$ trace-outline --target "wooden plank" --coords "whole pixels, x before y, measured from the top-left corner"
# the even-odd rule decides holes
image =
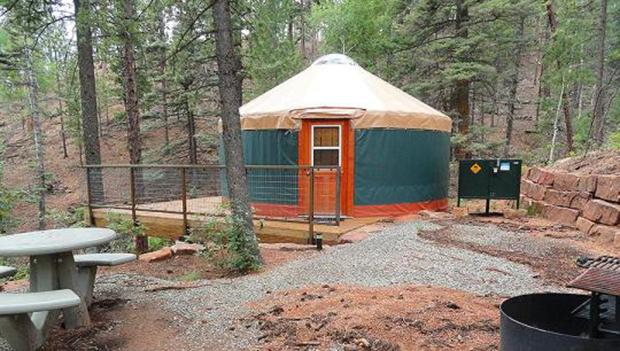
[[[254,220],[255,230],[261,242],[266,242],[270,243],[279,242],[307,243],[308,235],[308,223],[298,222],[259,220]],[[139,221],[146,227],[146,235],[171,239],[176,239],[183,235],[183,218],[180,214],[146,212],[137,210],[136,214]],[[381,221],[383,217],[371,217],[365,218],[345,219],[339,226],[320,224],[315,225],[315,232],[322,234],[324,243],[329,244],[334,244],[338,242],[338,238],[343,234],[361,227]],[[96,227],[103,227],[107,226],[108,213],[114,213],[131,220],[131,210],[111,209],[92,209]],[[190,227],[199,228],[215,217],[191,215],[187,217]]]

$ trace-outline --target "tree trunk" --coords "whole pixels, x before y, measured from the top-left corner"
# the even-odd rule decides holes
[[[129,154],[129,160],[130,164],[137,164],[141,163],[140,115],[139,111],[137,87],[137,80],[134,55],[134,39],[131,27],[131,22],[134,21],[134,0],[125,0],[123,3],[123,12],[126,23],[123,29],[123,63],[124,95],[125,109],[127,117],[127,128],[128,136],[127,143]],[[135,237],[136,251],[145,253],[148,249],[148,242],[146,236],[140,236]],[[142,173],[140,169],[136,169],[134,173],[135,177],[135,185],[136,197],[139,199],[142,193]]]
[[[30,48],[26,48],[24,52],[24,58],[26,65],[26,84],[28,88],[28,98],[32,117],[33,131],[33,139],[35,148],[36,168],[36,178],[38,198],[38,229],[43,230],[46,226],[46,222],[45,218],[46,214],[45,196],[46,190],[44,156],[43,134],[42,133],[38,97],[38,84],[34,74]]]
[[[596,73],[596,84],[595,97],[592,115],[592,121],[591,136],[595,143],[599,146],[604,142],[604,119],[605,113],[604,109],[605,91],[603,86],[605,59],[605,44],[606,28],[607,6],[607,0],[600,0],[600,12],[597,29],[597,50]]]
[[[99,136],[99,128],[97,116],[97,99],[93,58],[92,35],[90,24],[90,0],[74,0],[75,15],[76,21],[77,56],[80,86],[81,118],[81,124],[84,142],[84,151],[80,143],[80,155],[84,154],[84,162],[89,165],[96,165],[101,163],[100,145]],[[90,173],[90,187],[91,198],[94,203],[103,199],[104,192],[103,181],[101,170],[97,169],[93,169]]]
[[[453,101],[453,108],[456,112],[458,117],[457,128],[458,133],[465,136],[469,134],[470,122],[470,109],[469,100],[470,80],[457,80],[453,93],[452,103]],[[461,38],[466,39],[468,35],[467,28],[462,26],[463,22],[467,21],[468,17],[468,8],[464,1],[460,0],[457,3],[456,17],[455,24],[456,35]],[[470,157],[467,145],[460,145],[455,148],[455,157],[458,159],[462,159]],[[466,59],[465,57],[460,59]]]
[[[569,97],[565,89],[563,89],[563,93],[561,97],[562,105],[562,109],[564,113],[565,129],[566,136],[567,152],[571,152],[573,149],[573,134],[572,121]],[[552,2],[551,0],[547,2],[546,8],[549,26],[552,38],[555,43],[556,40],[555,36],[557,28],[557,22],[556,20]],[[562,69],[562,64],[559,60],[556,61],[557,69],[560,70]]]
[[[60,75],[58,67],[59,58],[58,57],[58,53],[55,49],[53,52],[54,60],[56,63],[55,77],[56,81],[56,86],[58,98],[58,112],[60,120],[61,127],[60,134],[63,153],[63,158],[68,158],[68,155],[66,141],[66,137],[64,121],[63,100],[63,96]]]
[[[523,16],[520,20],[517,35],[518,41],[515,50],[515,62],[511,76],[509,95],[508,109],[505,134],[505,141],[503,153],[506,158],[510,155],[510,151],[513,128],[513,124],[515,115],[515,109],[517,97],[517,91],[519,80],[519,72],[521,65],[521,56],[523,49],[524,38],[523,40],[525,17]]]
[[[162,113],[164,121],[165,143],[167,146],[170,142],[169,137],[168,114],[169,115],[168,109],[167,94],[167,80],[165,75],[166,73],[166,50],[165,46],[162,46],[160,54],[160,62],[159,66],[161,78]],[[164,44],[166,41],[164,12],[162,11],[160,15],[159,24],[159,33],[160,39]]]
[[[242,79],[240,74],[241,62],[239,55],[235,50],[231,25],[230,5],[228,0],[214,0],[213,15],[215,31],[217,64],[219,80],[218,84],[221,103],[221,111],[228,190],[230,195],[233,215],[239,220],[243,222],[245,239],[243,243],[247,246],[243,250],[260,260],[260,254],[256,237],[254,232],[243,152],[239,111],[242,99]]]
[[[187,90],[184,94],[184,107],[185,113],[187,117],[188,141],[189,152],[190,164],[197,164],[197,148],[195,134],[196,127],[195,126],[195,120],[194,115],[189,105],[189,99],[187,95],[188,94]]]
[[[137,82],[134,53],[133,35],[128,23],[123,30],[123,63],[124,97],[125,109],[127,117],[128,135],[128,142],[129,160],[131,164],[139,164],[141,160],[140,119],[137,88]],[[133,0],[124,1],[123,7],[125,19],[132,22],[134,14],[134,5]]]

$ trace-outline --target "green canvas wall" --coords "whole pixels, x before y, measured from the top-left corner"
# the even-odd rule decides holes
[[[355,130],[355,163],[354,186],[354,205],[374,205],[408,203],[447,198],[449,183],[449,166],[450,138],[448,133],[435,131],[421,130],[387,129],[367,129],[365,130]]]

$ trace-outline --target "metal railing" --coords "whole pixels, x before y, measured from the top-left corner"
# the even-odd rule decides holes
[[[85,166],[87,191],[87,203],[91,222],[94,218],[93,209],[130,210],[133,222],[138,223],[138,213],[143,212],[182,215],[185,234],[189,229],[189,216],[224,217],[230,214],[228,207],[228,193],[226,175],[226,167],[221,165],[152,165],[106,164]],[[341,167],[333,167],[269,165],[247,165],[246,172],[254,218],[274,220],[299,221],[308,223],[309,239],[314,238],[314,224],[318,222],[339,225],[341,221]]]

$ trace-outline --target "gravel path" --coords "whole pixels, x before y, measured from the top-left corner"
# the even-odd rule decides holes
[[[248,325],[240,329],[238,321],[252,312],[245,305],[249,302],[265,298],[272,292],[326,284],[357,285],[367,287],[377,287],[401,284],[434,285],[457,289],[481,295],[489,294],[507,296],[557,289],[534,278],[535,274],[529,267],[511,262],[507,260],[458,248],[447,247],[422,239],[416,235],[419,230],[439,230],[440,226],[422,221],[391,225],[360,243],[332,247],[312,257],[289,262],[264,273],[235,278],[198,282],[205,285],[198,288],[145,293],[143,286],[165,281],[120,273],[98,279],[97,296],[130,298],[136,302],[147,301],[158,304],[168,312],[187,319],[182,338],[190,349],[202,350],[207,346],[213,349],[248,349],[260,334],[255,325]],[[459,226],[462,231],[498,230],[496,229],[470,226]],[[470,236],[480,236],[474,232]]]
[[[481,295],[490,294],[508,296],[539,291],[552,290],[556,287],[545,286],[528,267],[499,258],[462,249],[446,247],[419,238],[416,234],[419,229],[436,230],[442,228],[434,224],[417,222],[392,225],[360,243],[333,247],[318,255],[305,259],[290,262],[265,273],[233,279],[223,279],[206,282],[206,286],[194,289],[145,294],[138,291],[124,291],[123,296],[138,300],[146,298],[160,300],[163,308],[187,318],[192,322],[185,327],[186,339],[191,349],[201,349],[208,345],[221,349],[247,349],[260,333],[251,325],[241,328],[234,328],[239,320],[251,312],[244,305],[248,302],[268,297],[270,292],[327,284],[346,284],[370,287],[376,287],[403,284],[435,285],[462,290]],[[118,293],[119,286],[134,285],[134,278],[116,275],[101,279],[98,288],[102,290],[111,290],[103,294]],[[479,227],[465,226],[461,229],[484,230]]]

